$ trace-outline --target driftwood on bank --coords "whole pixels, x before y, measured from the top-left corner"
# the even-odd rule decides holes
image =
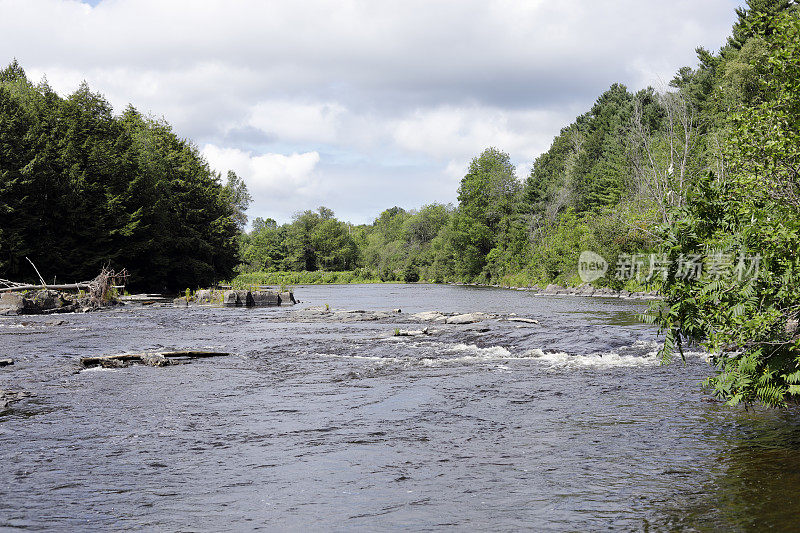
[[[34,290],[89,290],[91,287],[88,282],[86,283],[48,285],[20,285],[9,287],[0,288],[0,292],[18,292]]]
[[[81,365],[85,368],[99,367],[108,368],[116,368],[129,366],[135,363],[151,366],[166,366],[179,363],[186,360],[192,359],[225,356],[231,355],[227,352],[222,352],[194,350],[183,350],[179,351],[146,352],[140,353],[122,354],[102,356],[89,356],[80,358]]]
[[[124,269],[119,272],[114,271],[104,267],[98,275],[93,280],[67,284],[46,284],[40,275],[41,284],[26,284],[0,279],[0,283],[7,286],[0,288],[0,292],[18,292],[36,290],[86,290],[92,298],[99,299],[103,299],[111,288],[117,289],[123,288],[128,278],[128,272]]]

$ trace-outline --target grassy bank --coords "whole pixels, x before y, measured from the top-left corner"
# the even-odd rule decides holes
[[[242,288],[261,285],[289,286],[298,285],[382,283],[381,280],[359,271],[338,271],[334,272],[324,271],[301,271],[297,272],[289,271],[261,272],[241,273],[230,282],[234,288]]]

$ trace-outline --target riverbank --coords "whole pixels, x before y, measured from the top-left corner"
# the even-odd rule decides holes
[[[0,315],[10,316],[17,315],[41,315],[61,313],[88,312],[97,310],[104,307],[109,307],[123,304],[115,297],[108,296],[102,299],[95,298],[86,293],[80,292],[76,294],[68,292],[48,289],[14,292],[5,292],[0,295]]]
[[[368,276],[357,270],[336,272],[317,271],[287,272],[258,272],[241,274],[232,280],[229,285],[235,289],[244,289],[252,287],[269,286],[279,287],[283,290],[290,286],[305,285],[338,285],[361,284],[398,284],[407,282],[395,280],[385,281]],[[415,284],[434,284],[496,288],[524,291],[546,295],[568,295],[650,300],[659,298],[657,291],[647,291],[640,285],[631,285],[618,290],[605,286],[596,287],[587,283],[571,286],[564,286],[556,284],[539,285],[534,283],[515,284],[511,283],[487,284],[464,282],[453,282],[437,283],[433,281],[423,280]]]
[[[549,284],[543,288],[536,285],[529,287],[525,287],[494,285],[486,285],[471,283],[450,283],[450,285],[459,286],[469,286],[497,288],[530,292],[537,294],[552,296],[560,295],[569,296],[602,297],[612,298],[635,299],[647,300],[660,299],[657,291],[631,291],[624,289],[617,290],[609,287],[595,287],[590,284],[585,284],[574,287],[566,287],[554,284]]]

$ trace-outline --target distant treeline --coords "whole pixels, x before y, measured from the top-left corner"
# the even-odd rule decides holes
[[[490,147],[472,160],[458,190],[458,206],[433,204],[411,211],[396,206],[383,212],[372,224],[354,226],[336,219],[328,207],[298,213],[292,223],[279,225],[272,219],[256,219],[250,232],[241,237],[242,271],[328,271],[357,270],[359,277],[393,281],[453,281],[518,284],[579,283],[577,275],[578,256],[584,248],[598,251],[613,259],[620,253],[632,253],[653,248],[652,231],[660,222],[660,192],[649,189],[647,182],[649,169],[637,169],[635,165],[645,149],[645,144],[658,145],[655,164],[667,167],[672,156],[665,152],[671,139],[683,133],[667,130],[676,106],[690,104],[671,95],[660,95],[650,88],[633,95],[617,83],[599,98],[591,110],[562,131],[549,150],[537,159],[529,176],[520,181],[508,154]],[[693,172],[714,158],[704,146],[695,146],[685,172]],[[632,137],[632,125],[647,132],[645,141]],[[611,277],[604,283],[622,285]]]
[[[0,278],[32,281],[38,278],[25,258],[30,257],[44,277],[67,282],[94,278],[104,265],[128,269],[133,287],[151,290],[177,289],[208,284],[231,275],[237,263],[237,238],[241,224],[241,182],[234,175],[226,187],[191,143],[176,136],[166,122],[146,117],[130,106],[119,116],[114,116],[108,102],[85,85],[63,99],[45,83],[33,84],[16,61],[0,72]]]

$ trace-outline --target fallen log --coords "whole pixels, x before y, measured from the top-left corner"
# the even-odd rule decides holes
[[[121,354],[101,356],[89,356],[80,358],[81,365],[85,368],[99,367],[112,368],[124,367],[134,363],[144,364],[150,366],[165,366],[174,364],[178,361],[191,359],[224,356],[231,355],[225,352],[190,350],[182,350],[179,351],[145,352],[141,353]]]
[[[535,324],[539,324],[539,321],[534,319],[525,318],[517,317],[511,317],[506,319],[507,321],[514,322],[524,323]]]
[[[407,336],[411,337],[418,336],[422,336],[430,334],[427,327],[420,330],[413,330],[395,329],[393,336]]]
[[[87,290],[91,289],[91,285],[88,283],[76,283],[72,284],[42,285],[21,285],[17,286],[0,288],[0,292],[19,292],[35,290]]]

